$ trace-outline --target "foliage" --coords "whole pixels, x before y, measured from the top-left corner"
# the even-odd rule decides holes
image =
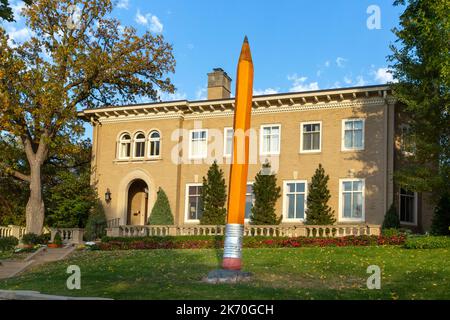
[[[408,160],[396,174],[396,180],[410,189],[416,191],[432,191],[438,200],[442,191],[450,189],[450,109],[450,41],[450,21],[448,17],[449,0],[395,0],[394,5],[408,5],[400,18],[400,27],[393,30],[397,38],[396,45],[391,45],[392,53],[389,57],[394,78],[398,83],[392,84],[394,96],[399,102],[400,111],[403,111],[409,125],[411,137],[413,137],[415,146],[413,155],[409,156]]]
[[[0,238],[0,252],[8,251],[13,250],[15,246],[17,246],[19,242],[17,238],[12,236],[8,236],[10,237],[4,237]]]
[[[434,208],[434,213],[431,228],[431,233],[434,235],[450,235],[450,195],[447,191],[447,193],[442,194],[442,195],[435,209]]]
[[[33,245],[40,244],[41,239],[39,235],[32,233],[27,233],[22,236],[21,242],[26,245]]]
[[[383,230],[388,229],[396,229],[400,228],[400,222],[398,213],[394,204],[395,203],[392,203],[389,209],[386,213],[383,221],[382,228]]]
[[[157,198],[155,203],[152,209],[150,216],[148,220],[148,224],[153,225],[173,225],[174,223],[173,215],[170,206],[169,201],[166,194],[162,188],[159,188],[157,194]]]
[[[319,166],[316,170],[311,180],[309,187],[307,199],[306,224],[313,225],[329,225],[334,224],[336,220],[334,217],[334,211],[328,206],[328,202],[331,196],[330,192],[327,185],[329,180],[329,175],[325,175],[325,170],[320,163]]]
[[[218,166],[216,161],[215,161],[208,170],[207,177],[203,177],[202,197],[203,209],[203,213],[199,223],[206,225],[224,225],[226,221],[226,210],[225,206],[227,197],[225,180],[223,175],[223,171]]]
[[[22,11],[31,35],[30,39],[20,44],[10,39],[4,28],[0,27],[0,123],[2,130],[0,141],[7,134],[21,145],[28,169],[0,160],[0,171],[30,184],[30,194],[26,208],[27,231],[40,233],[44,222],[45,210],[42,194],[42,167],[46,160],[57,154],[69,153],[84,131],[81,120],[76,115],[80,108],[93,108],[104,105],[134,103],[138,97],[157,100],[160,92],[174,92],[174,87],[167,75],[174,72],[175,62],[170,44],[166,43],[162,35],[154,35],[149,31],[139,36],[134,28],[121,26],[119,20],[110,17],[113,7],[111,0],[36,0]],[[80,10],[76,24],[71,23],[72,13],[70,7],[77,6]]]
[[[61,236],[59,232],[58,231],[55,235],[52,243],[56,245],[61,246],[63,244]]]
[[[243,248],[277,248],[318,246],[320,247],[335,246],[339,247],[346,246],[361,246],[384,245],[400,245],[404,243],[406,238],[404,234],[389,236],[356,236],[338,237],[334,238],[330,237],[323,238],[319,237],[298,237],[294,238],[276,237],[244,237],[243,244]],[[179,236],[177,237],[144,237],[122,238],[115,238],[105,237],[99,245],[100,250],[125,250],[148,249],[214,249],[223,248],[223,237],[203,236]]]
[[[104,209],[100,201],[97,201],[92,209],[87,222],[84,234],[84,236],[87,241],[91,241],[99,239],[103,237],[106,233],[107,222],[105,214]]]
[[[387,237],[398,236],[404,235],[407,236],[411,234],[411,230],[407,229],[389,228],[385,228],[387,229],[382,229],[382,235]]]
[[[250,223],[254,225],[275,225],[281,223],[282,217],[277,218],[275,211],[276,202],[281,195],[281,188],[277,184],[277,179],[275,173],[272,172],[270,163],[266,162],[263,166],[262,170],[256,175],[254,184],[253,185],[253,192],[255,196],[255,203],[251,210]]]
[[[0,20],[3,19],[9,22],[11,22],[15,19],[13,11],[9,2],[9,0],[0,0]],[[28,5],[30,5],[31,4],[33,0],[23,0],[24,3]]]
[[[413,237],[409,237],[406,241],[404,247],[408,249],[429,249],[446,248],[450,248],[450,237],[446,236],[417,236]]]

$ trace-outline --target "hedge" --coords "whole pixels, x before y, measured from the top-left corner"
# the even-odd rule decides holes
[[[10,236],[8,237],[0,238],[0,252],[4,251],[8,251],[13,250],[15,246],[17,246],[19,242],[17,238],[12,236]]]
[[[414,236],[416,237],[411,237],[406,240],[404,247],[408,249],[427,249],[446,248],[450,248],[450,236]]]
[[[321,247],[330,246],[338,247],[347,246],[363,246],[386,245],[403,245],[407,236],[403,235],[390,237],[382,236],[352,236],[336,238],[311,238],[305,237],[287,238],[273,237],[275,238],[261,237],[245,237],[243,243],[243,248],[276,248],[317,246]],[[103,238],[101,243],[98,245],[100,250],[119,250],[142,249],[212,249],[223,248],[223,236],[212,237],[210,236],[182,236],[178,237],[152,237],[130,238]]]

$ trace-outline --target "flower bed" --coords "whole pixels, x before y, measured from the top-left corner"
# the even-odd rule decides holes
[[[289,238],[246,237],[244,239],[243,244],[244,248],[279,248],[316,246],[317,247],[333,246],[337,247],[350,246],[400,245],[405,244],[406,235],[388,236],[352,236],[336,238],[309,238],[305,237]],[[128,250],[151,249],[212,249],[223,248],[223,237],[209,237],[205,236],[189,237],[183,237],[156,237],[134,238],[105,238],[98,244],[99,250]]]

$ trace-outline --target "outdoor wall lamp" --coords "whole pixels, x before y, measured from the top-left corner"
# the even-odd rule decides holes
[[[110,202],[112,198],[111,197],[111,193],[109,188],[107,188],[107,191],[105,193],[105,200],[108,204]]]

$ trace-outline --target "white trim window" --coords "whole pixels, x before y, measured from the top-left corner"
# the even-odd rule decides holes
[[[118,159],[129,159],[131,155],[131,137],[129,133],[124,133],[120,136],[119,141]]]
[[[341,221],[364,221],[365,213],[365,179],[340,179],[340,217]]]
[[[364,150],[364,131],[365,123],[364,119],[343,119],[342,122],[342,151],[353,150]]]
[[[189,158],[192,159],[203,159],[207,157],[208,130],[206,129],[197,129],[195,130],[190,130],[189,135]]]
[[[306,204],[307,198],[307,181],[303,180],[289,180],[283,182],[283,221],[290,222],[295,222],[304,221],[305,217]]]
[[[262,125],[260,128],[260,155],[276,155],[280,154],[280,147],[281,125],[277,124],[272,124],[268,125]]]
[[[202,216],[203,212],[202,193],[202,184],[195,183],[197,184],[186,184],[186,199],[185,203],[186,211],[186,222],[198,222]]]
[[[405,156],[411,156],[415,154],[416,148],[414,135],[412,134],[411,129],[409,125],[402,125],[400,128],[400,148],[402,152]]]
[[[315,122],[307,122],[301,123],[301,137],[300,135],[301,144],[300,153],[306,153],[321,152],[322,128],[322,122],[317,121]]]
[[[251,216],[251,210],[254,204],[255,200],[255,195],[253,191],[253,182],[248,182],[246,188],[246,196],[245,215],[245,221],[249,221]]]
[[[145,156],[145,147],[146,139],[144,133],[140,132],[139,132],[135,134],[134,143],[134,157],[137,158],[144,158]]]
[[[231,157],[232,155],[233,145],[234,133],[234,129],[231,127],[227,127],[225,128],[224,129],[224,147],[223,156],[226,157]]]
[[[152,130],[149,135],[149,157],[152,158],[156,158],[160,157],[161,153],[161,136],[160,132],[156,130]]]
[[[400,188],[399,195],[399,216],[401,224],[412,225],[417,225],[417,193],[408,190],[404,188]]]

